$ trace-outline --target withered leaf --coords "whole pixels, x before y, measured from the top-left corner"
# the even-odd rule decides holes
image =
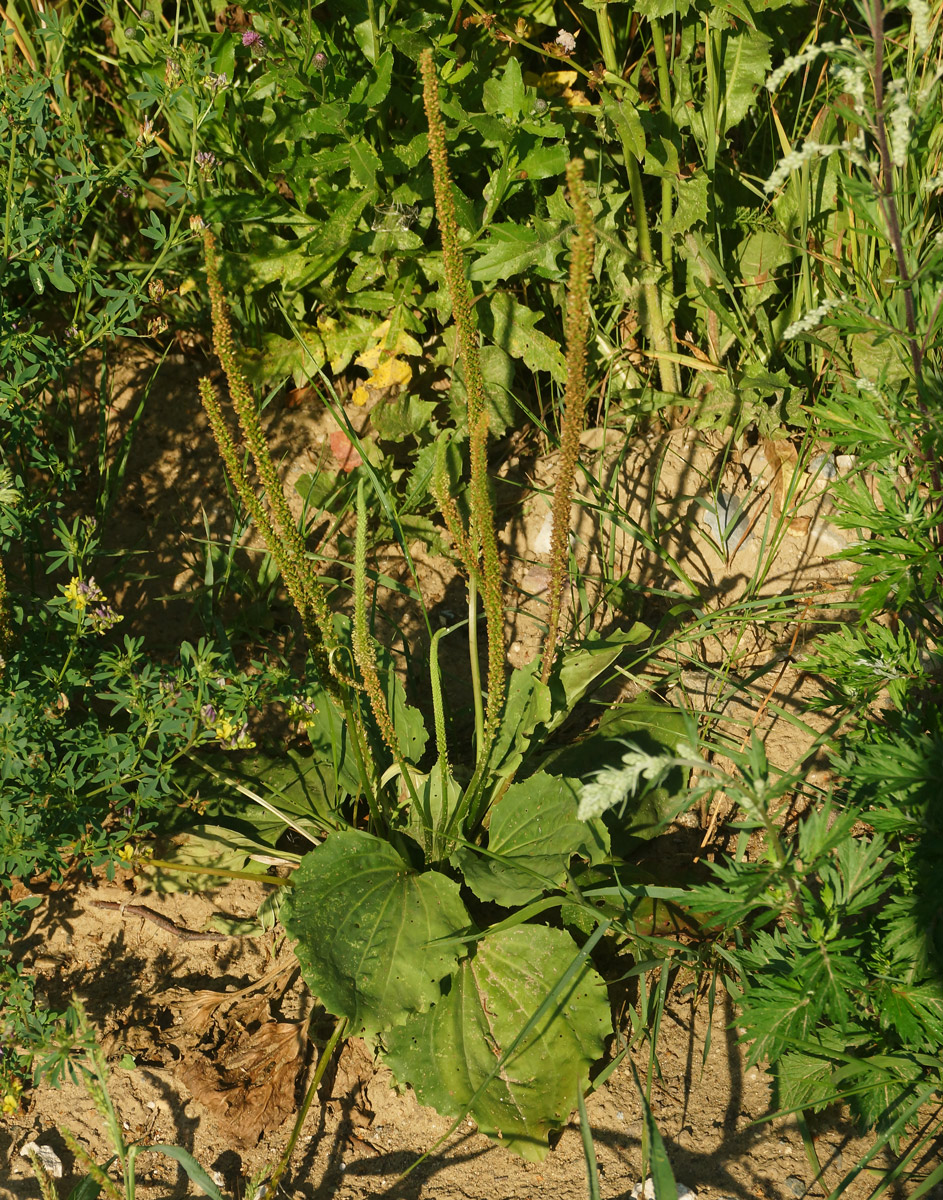
[[[268,1022],[251,1035],[244,1036],[235,1055],[226,1055],[225,1065],[213,1064],[201,1057],[186,1064],[179,1073],[180,1079],[196,1099],[207,1107],[226,1134],[241,1146],[254,1146],[265,1132],[278,1129],[294,1113],[296,1080],[304,1058],[304,1042],[300,1024]]]

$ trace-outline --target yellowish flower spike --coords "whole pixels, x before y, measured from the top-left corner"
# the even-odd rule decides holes
[[[79,611],[84,610],[87,603],[87,594],[80,590],[80,585],[82,581],[77,577],[73,577],[70,582],[64,589],[64,595],[74,606]]]

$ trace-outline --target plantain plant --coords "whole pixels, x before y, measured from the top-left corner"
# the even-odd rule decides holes
[[[371,630],[366,485],[359,483],[351,621],[336,616],[290,512],[266,444],[258,409],[235,357],[210,230],[203,229],[217,349],[249,456],[240,457],[215,390],[207,380],[199,389],[231,479],[280,569],[311,646],[312,671],[301,707],[316,758],[331,777],[331,801],[320,810],[321,832],[300,862],[281,913],[309,988],[351,1033],[372,1039],[400,1081],[412,1083],[421,1101],[457,1118],[471,1113],[480,1128],[530,1159],[546,1154],[548,1132],[564,1123],[583,1094],[612,1029],[605,985],[588,959],[604,928],[582,930],[578,941],[559,919],[571,867],[608,858],[608,835],[602,823],[577,820],[579,780],[541,769],[541,752],[548,737],[625,649],[648,636],[644,625],[575,648],[561,647],[571,502],[585,403],[585,369],[594,242],[593,217],[580,159],[566,170],[573,231],[566,318],[568,376],[558,481],[554,492],[549,617],[543,648],[532,663],[508,673],[503,586],[488,468],[489,408],[479,358],[479,336],[457,227],[435,68],[429,52],[421,62],[444,272],[455,318],[466,397],[467,513],[454,495],[446,440],[442,441],[433,489],[468,587],[469,674],[475,718],[474,748],[467,762],[448,745],[439,654],[442,640],[460,628],[438,629],[428,647],[434,747],[424,758],[427,719],[407,702],[388,652],[374,640]],[[479,604],[483,611],[488,673],[483,684],[478,667]]]

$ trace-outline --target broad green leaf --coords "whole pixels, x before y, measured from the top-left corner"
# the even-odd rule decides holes
[[[491,235],[485,251],[473,263],[470,276],[475,281],[491,283],[532,270],[549,277],[554,277],[558,274],[556,259],[563,247],[563,228],[550,237],[543,237],[537,230],[512,224],[504,224],[491,226]]]
[[[544,315],[521,304],[508,292],[497,292],[492,296],[489,308],[481,313],[482,332],[513,357],[521,359],[531,371],[547,370],[553,378],[562,382],[566,376],[566,361],[560,345],[546,334],[534,327]]]
[[[52,268],[46,268],[50,281],[57,289],[63,292],[70,293],[75,292],[75,287],[71,280],[65,273],[63,268],[61,251],[57,249],[54,256]]]
[[[339,194],[336,205],[330,217],[317,236],[308,243],[309,265],[299,285],[308,284],[322,277],[349,251],[351,239],[365,209],[376,201],[376,190],[371,184],[361,189],[353,189]],[[348,322],[354,318],[354,313],[346,315]],[[320,318],[317,326],[322,327]]]
[[[568,151],[566,146],[558,143],[541,145],[532,150],[518,165],[517,171],[526,173],[526,177],[535,180],[540,180],[562,174],[566,168],[568,157]]]
[[[612,125],[620,140],[640,163],[644,159],[646,146],[645,134],[636,104],[627,96],[622,99],[616,99],[609,91],[603,91],[601,99],[603,115]]]
[[[249,380],[261,386],[268,382],[291,377],[297,388],[306,385],[318,368],[324,365],[327,357],[323,341],[318,330],[302,325],[299,330],[302,341],[295,337],[285,338],[278,334],[266,332],[262,336],[262,352],[247,352],[243,360],[243,367]]]
[[[778,284],[774,277],[777,270],[795,257],[795,252],[787,243],[787,239],[776,230],[760,229],[749,234],[741,244],[738,252],[740,273],[744,286],[742,294],[745,306],[752,310],[763,300],[777,292]]]
[[[437,860],[447,854],[446,843],[454,846],[455,834],[450,834],[448,839],[443,835],[462,799],[463,790],[449,771],[443,772],[437,762],[427,777],[413,776],[419,806],[411,805],[409,815],[409,831],[419,845],[426,849],[429,860]]]
[[[629,741],[650,754],[675,753],[686,735],[685,715],[680,710],[655,700],[643,698],[611,708],[604,715],[595,731],[580,741],[573,742],[552,756],[546,765],[553,773],[589,782],[598,771],[604,768],[619,769]],[[685,784],[685,773],[677,768],[672,770],[664,786],[644,788],[639,798],[630,798],[618,826],[620,835],[642,838],[654,837],[678,809],[678,796]]]
[[[463,872],[467,883],[480,899],[496,901],[507,908],[526,904],[543,892],[564,885],[568,861],[582,846],[585,836],[582,824],[576,820],[576,794],[573,785],[566,779],[539,773],[520,783],[512,784],[490,811],[488,854],[480,854],[469,848],[458,852],[454,860]]]
[[[468,1112],[482,1131],[531,1161],[541,1161],[548,1153],[547,1134],[566,1122],[588,1080],[589,1069],[600,1057],[612,1027],[605,984],[587,964],[564,986],[534,1028],[503,1061],[505,1055],[574,962],[579,952],[575,943],[564,931],[528,925],[486,935],[474,945],[472,954],[463,961],[448,990],[429,1013],[412,1018],[385,1036],[386,1058],[399,1082],[412,1084],[420,1101],[451,1117]]]
[[[469,926],[469,917],[459,897],[459,885],[437,871],[414,872],[390,844],[367,833],[352,830],[331,834],[322,845],[306,855],[293,878],[292,895],[283,908],[283,921],[290,936],[297,942],[296,951],[306,984],[331,1013],[349,1019],[352,1034],[371,1036],[401,1022],[411,1014],[423,1013],[441,997],[440,981],[453,973],[462,950],[434,945],[437,940],[452,937]]]
[[[742,32],[726,36],[723,57],[723,95],[721,117],[721,127],[724,133],[742,120],[753,106],[762,85],[771,68],[770,48],[771,42],[769,37],[754,29],[747,29]]]
[[[364,188],[375,189],[376,175],[381,165],[379,156],[370,144],[363,138],[356,138],[351,141],[347,147],[350,162],[352,179],[356,179]]]
[[[549,724],[553,714],[550,688],[537,678],[540,663],[536,661],[516,669],[511,674],[504,711],[489,761],[489,775],[496,785],[516,771],[521,763],[538,726]]]
[[[889,334],[869,330],[853,334],[848,338],[855,368],[859,374],[874,381],[881,380],[888,385],[898,385],[909,377],[910,366],[901,339]]]
[[[296,117],[297,125],[291,121],[286,124],[284,141],[292,142],[298,138],[315,138],[327,135],[340,135],[344,133],[350,105],[342,101],[335,101],[315,106]]]
[[[244,254],[225,253],[221,260],[222,273],[227,290],[235,294],[245,291],[254,291],[277,282],[283,287],[287,287],[300,280],[303,274],[309,270],[309,250],[306,244],[295,239],[287,240],[257,228],[249,237],[250,250]]]
[[[214,872],[220,869],[252,872],[264,878],[269,869],[268,862],[253,861],[252,855],[261,854],[270,858],[276,838],[263,840],[221,825],[208,824],[195,827],[161,856],[162,860],[172,863],[176,869],[170,870],[143,864],[140,869],[154,890],[162,894],[172,894],[184,891],[191,892],[217,889],[220,885],[220,876]],[[316,827],[311,827],[312,839],[321,831]],[[279,823],[277,837],[288,827]],[[249,808],[248,803],[244,801],[243,808]]]
[[[391,51],[386,50],[378,58],[371,72],[358,82],[350,94],[350,104],[361,104],[368,108],[376,107],[386,99],[391,86],[393,55]]]
[[[370,415],[370,419],[380,438],[390,442],[399,442],[410,436],[416,436],[432,428],[432,416],[436,406],[434,402],[423,400],[414,395],[404,394],[400,396],[385,399],[375,406]]]
[[[482,95],[485,109],[489,113],[507,118],[510,122],[516,122],[522,114],[525,100],[525,90],[519,62],[513,57],[509,57],[501,76],[491,75],[484,84]]]
[[[669,224],[669,229],[672,233],[681,234],[687,233],[694,227],[705,223],[708,211],[707,171],[697,170],[691,177],[677,180],[675,184],[677,203]]]
[[[486,400],[489,408],[490,430],[495,436],[500,436],[514,423],[515,407],[512,396],[514,365],[509,355],[499,345],[484,345],[479,352],[482,375],[486,386]],[[452,386],[449,397],[456,428],[463,429],[467,423],[467,405],[463,363],[461,359],[455,364]]]
[[[692,6],[693,0],[637,0],[634,6],[635,11],[641,15],[650,18],[656,18],[673,16],[679,19],[687,14]]]
[[[360,354],[368,347],[375,324],[375,317],[371,314],[365,315],[347,311],[340,320],[325,314],[318,318],[317,329],[332,372],[336,375],[343,371],[354,357]]]
[[[408,762],[415,763],[422,757],[428,738],[427,722],[422,712],[417,708],[407,703],[405,688],[395,669],[392,658],[387,649],[377,646],[378,670],[383,683],[387,711],[391,714],[395,731],[404,756]]]
[[[372,63],[376,64],[378,56],[378,32],[375,22],[368,18],[358,23],[353,29],[355,40],[366,58]]]
[[[834,1099],[835,1089],[832,1079],[836,1064],[828,1058],[797,1052],[787,1052],[776,1062],[775,1075],[777,1086],[777,1106],[781,1109],[809,1109],[817,1111]]]
[[[557,728],[586,694],[593,682],[604,672],[614,664],[627,647],[638,645],[646,640],[651,634],[649,627],[637,621],[628,631],[615,631],[604,640],[594,642],[590,641],[577,649],[566,652],[555,668],[552,678],[559,683],[563,692],[563,704],[555,707],[554,713],[547,725],[547,732],[551,732]]]

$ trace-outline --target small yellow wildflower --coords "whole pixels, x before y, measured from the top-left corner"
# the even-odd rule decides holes
[[[88,597],[86,592],[81,587],[82,581],[77,577],[73,577],[70,582],[64,589],[64,597],[71,602],[77,610],[81,611],[85,609]]]
[[[8,1085],[9,1089],[3,1097],[0,1107],[4,1116],[12,1116],[17,1110],[19,1106],[21,1087],[20,1082],[15,1080]]]
[[[135,852],[134,846],[130,842],[124,844],[117,852],[117,857],[129,863],[134,856]]]
[[[224,717],[218,721],[214,731],[219,741],[224,742],[228,741],[234,738],[239,728],[235,723],[228,718]]]

